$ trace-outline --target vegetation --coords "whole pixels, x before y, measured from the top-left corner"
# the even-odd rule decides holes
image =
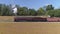
[[[60,9],[54,9],[53,5],[48,5],[44,7],[46,8],[42,8],[45,6],[39,8],[38,10],[33,9],[29,8],[29,9],[26,7],[21,7],[18,5],[16,5],[17,9],[17,16],[44,16],[48,15],[46,16],[50,15],[52,17],[60,17]],[[14,16],[14,14],[12,9],[12,5],[10,4],[11,5],[0,4],[0,16]]]

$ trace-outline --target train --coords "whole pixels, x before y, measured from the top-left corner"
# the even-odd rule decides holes
[[[14,22],[60,22],[60,18],[52,17],[33,17],[27,16],[29,17],[16,17],[14,18]]]

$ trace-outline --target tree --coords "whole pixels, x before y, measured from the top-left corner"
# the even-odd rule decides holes
[[[45,15],[45,12],[43,8],[39,8],[37,11],[37,15],[42,16],[40,15]]]
[[[47,14],[51,16],[52,17],[54,17],[55,11],[56,10],[51,10],[47,11]]]
[[[48,15],[53,16],[54,8],[52,5],[48,5],[44,7],[46,8],[45,12],[46,11],[45,15],[48,16]],[[49,12],[50,12],[50,13],[49,14]]]
[[[17,13],[19,16],[27,16],[28,14],[28,8],[26,7],[20,7]]]
[[[12,14],[11,10],[9,9],[12,8],[7,5],[3,4],[2,3],[1,7],[0,11],[1,9],[0,14],[2,16],[11,16]]]
[[[51,10],[53,10],[55,8],[51,5],[47,5],[46,7],[46,11]]]
[[[60,17],[60,9],[56,9],[54,15],[56,17]]]
[[[5,4],[0,4],[1,6],[1,10],[0,8],[1,12],[0,10],[0,15],[1,17],[4,13],[4,10],[6,6]]]
[[[37,14],[36,10],[34,9],[29,9],[28,14],[29,12],[29,16],[36,16]]]
[[[13,14],[12,9],[11,11],[11,6],[10,8],[7,4],[7,6],[5,6],[4,10],[4,14],[2,15],[8,16],[12,16]]]
[[[47,11],[48,15],[50,15],[52,17],[60,17],[60,9],[54,9],[56,10],[51,10]]]
[[[2,4],[0,4],[0,17],[2,14]]]

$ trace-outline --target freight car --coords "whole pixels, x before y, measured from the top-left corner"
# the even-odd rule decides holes
[[[60,22],[60,18],[56,17],[51,17],[53,18],[47,18],[47,22]]]
[[[16,22],[47,22],[47,18],[37,17],[15,17],[14,20]]]
[[[51,17],[47,18],[39,17],[15,17],[14,20],[14,22],[60,22],[60,18]]]

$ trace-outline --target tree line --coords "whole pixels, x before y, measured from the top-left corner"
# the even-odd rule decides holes
[[[55,9],[53,5],[49,5],[41,7],[37,10],[25,7],[22,7],[18,5],[16,5],[17,9],[17,16],[48,16],[48,15],[52,17],[60,17],[60,9],[58,8],[59,9]],[[0,4],[0,16],[14,16],[13,10],[12,9],[12,5],[11,4],[9,5],[4,4]]]

